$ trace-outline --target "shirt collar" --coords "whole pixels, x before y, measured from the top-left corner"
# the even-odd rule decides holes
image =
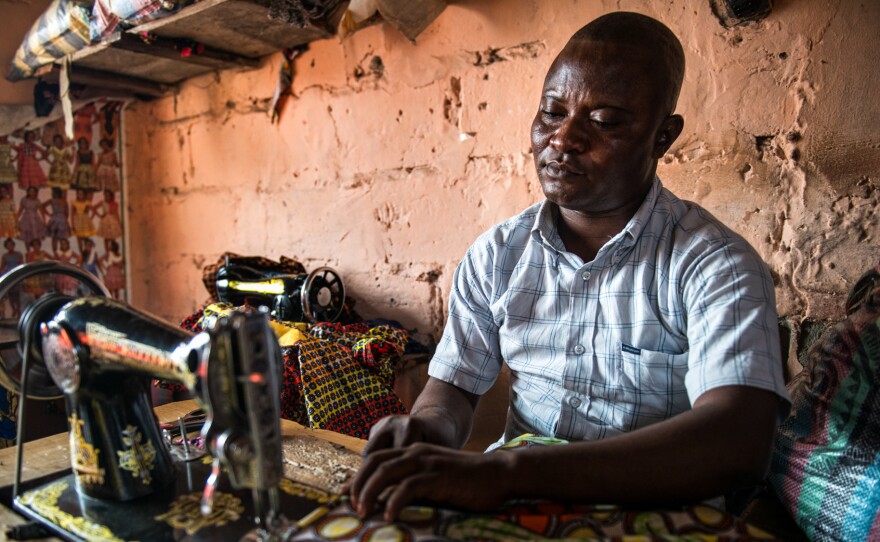
[[[663,187],[662,183],[656,175],[644,200],[636,212],[621,232],[614,236],[606,245],[618,243],[625,247],[632,246],[639,237],[647,225]],[[565,248],[557,229],[558,207],[553,203],[545,199],[541,204],[532,227],[532,234],[536,239],[558,251],[565,252]]]

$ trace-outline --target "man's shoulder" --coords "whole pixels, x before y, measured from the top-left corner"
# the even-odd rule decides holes
[[[728,226],[702,206],[694,202],[678,198],[665,188],[659,198],[651,219],[652,225],[645,231],[650,231],[649,235],[655,236],[654,242],[666,249],[660,251],[669,254],[668,263],[677,267],[681,271],[692,269],[696,266],[719,271],[734,266],[743,270],[749,269],[769,277],[769,269],[754,246],[744,237]]]
[[[530,206],[518,214],[496,224],[481,234],[474,243],[474,248],[486,249],[493,247],[508,249],[522,248],[528,243],[543,205],[543,201]]]
[[[656,221],[659,230],[672,230],[677,241],[712,245],[732,243],[750,245],[743,237],[716,217],[708,210],[698,203],[680,198],[664,187],[659,196],[652,217],[652,222]]]

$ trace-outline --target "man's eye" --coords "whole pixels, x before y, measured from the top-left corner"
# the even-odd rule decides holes
[[[541,113],[546,117],[555,118],[561,117],[565,115],[565,113],[558,111],[551,110],[545,109],[541,109]]]
[[[621,123],[616,121],[610,120],[605,120],[594,118],[590,121],[597,127],[605,129],[614,127],[619,125]]]

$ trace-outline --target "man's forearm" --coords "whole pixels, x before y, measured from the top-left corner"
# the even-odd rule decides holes
[[[431,378],[411,409],[411,416],[420,419],[425,425],[425,429],[428,442],[454,448],[461,448],[469,438],[472,427],[472,420],[479,397],[464,391],[451,384]]]
[[[757,484],[763,477],[768,466],[775,423],[776,396],[760,390],[746,390],[745,402],[740,398],[736,408],[723,404],[709,404],[652,426],[603,441],[576,443],[563,446],[514,450],[499,458],[507,470],[516,473],[516,483],[510,485],[507,498],[538,498],[565,501],[631,503],[687,502],[716,496],[736,487]]]

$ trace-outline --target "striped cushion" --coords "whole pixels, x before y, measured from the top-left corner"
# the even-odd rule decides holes
[[[880,265],[858,281],[847,303],[847,318],[826,332],[809,351],[806,369],[789,384],[793,404],[791,414],[777,432],[776,447],[769,481],[777,495],[810,540],[880,540],[880,382]]]
[[[12,82],[32,76],[42,67],[51,65],[54,61],[83,48],[90,43],[89,16],[89,9],[77,2],[69,0],[54,0],[25,36],[12,61],[7,78]]]

